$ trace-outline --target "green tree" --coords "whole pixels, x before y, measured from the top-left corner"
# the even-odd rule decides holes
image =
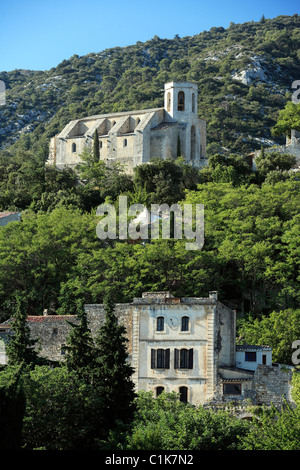
[[[16,222],[1,228],[0,233],[0,290],[1,308],[6,319],[11,311],[11,305],[14,300],[15,295],[21,291],[27,303],[27,311],[28,315],[42,314],[44,308],[55,310],[60,289],[60,283],[64,281],[75,260],[81,251],[88,252],[92,245],[99,246],[99,240],[96,235],[96,222],[94,213],[89,214],[83,213],[77,208],[59,207],[47,214],[43,213],[36,214],[29,211],[22,216],[22,223]]]
[[[6,369],[0,372],[0,448],[2,451],[13,450],[19,450],[21,447],[23,420],[25,411],[25,396],[23,388],[21,376],[22,366],[7,366]]]
[[[182,182],[183,174],[183,169],[172,160],[164,160],[160,158],[152,158],[150,164],[142,164],[134,168],[134,184],[140,189],[145,188],[149,195],[149,203],[158,204],[166,203],[170,205],[179,201],[184,197],[184,187]]]
[[[271,410],[265,409],[258,415],[258,419],[254,420],[249,433],[241,438],[242,450],[299,450],[300,428],[300,424],[299,407],[293,409],[287,406],[280,410],[277,409],[273,406]]]
[[[20,294],[16,296],[15,308],[13,314],[13,321],[11,326],[13,333],[7,346],[6,349],[9,365],[17,365],[24,364],[28,366],[33,366],[37,361],[38,354],[35,348],[37,340],[30,339],[30,329],[27,323],[26,303]]]
[[[240,320],[238,330],[239,342],[249,344],[265,344],[272,347],[272,357],[274,362],[292,365],[292,343],[300,338],[300,309],[288,309],[278,312],[274,311],[269,315],[265,315],[260,319],[251,317],[247,319]]]
[[[298,369],[293,375],[292,380],[292,397],[296,404],[299,409],[300,405],[300,374]]]
[[[101,387],[101,394],[105,400],[104,418],[109,428],[114,428],[119,420],[125,423],[129,423],[132,419],[134,410],[134,400],[135,396],[134,389],[134,385],[131,378],[133,370],[128,361],[128,353],[126,347],[127,340],[125,327],[119,324],[116,316],[114,312],[115,307],[110,292],[104,297],[105,319],[105,323],[99,330],[95,339],[95,343],[97,348],[97,358],[95,383],[100,383]]]
[[[276,171],[281,173],[286,172],[294,166],[296,162],[296,158],[292,155],[286,154],[282,154],[275,152],[269,153],[263,153],[257,158],[256,163],[258,173],[260,177],[265,178],[271,172]]]
[[[87,315],[84,308],[84,303],[82,299],[78,299],[77,302],[77,317],[80,323],[76,323],[68,321],[72,328],[68,336],[65,348],[67,353],[66,358],[66,365],[69,371],[74,371],[82,379],[87,383],[92,383],[92,372],[95,366],[95,360],[94,345],[90,330],[88,326],[88,322]]]
[[[284,109],[279,112],[279,115],[276,123],[272,129],[272,134],[276,136],[277,135],[279,136],[283,134],[291,136],[291,129],[300,130],[300,104],[296,104],[289,100]]]
[[[94,450],[98,448],[97,439],[101,439],[104,434],[102,414],[103,402],[98,392],[92,385],[84,383],[74,371],[69,371],[64,366],[52,368],[45,366],[39,366],[23,376],[24,390],[26,401],[26,409],[23,427],[23,450],[30,450],[40,449],[47,450]]]
[[[175,393],[169,394],[164,392],[155,399],[150,392],[139,392],[137,399],[137,409],[132,430],[128,435],[127,449],[134,450],[213,450],[238,450],[240,446],[239,437],[246,435],[249,429],[249,424],[239,420],[225,412],[217,412],[200,407],[196,407],[180,402],[179,398]]]

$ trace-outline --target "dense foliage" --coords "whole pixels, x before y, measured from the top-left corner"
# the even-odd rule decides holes
[[[131,434],[129,436],[127,445],[129,449],[140,450],[233,450],[239,449],[239,442],[238,437],[246,434],[249,429],[247,423],[238,420],[226,412],[222,412],[217,413],[208,409],[194,407],[180,402],[176,394],[167,394],[163,393],[155,399],[147,392],[140,392],[137,402],[138,406]]]
[[[300,308],[296,309],[287,309],[287,310],[272,312],[269,316],[264,316],[260,319],[251,317],[244,318],[239,320],[239,342],[247,344],[254,344],[269,345],[272,349],[272,358],[274,362],[292,365],[292,344],[300,338]]]

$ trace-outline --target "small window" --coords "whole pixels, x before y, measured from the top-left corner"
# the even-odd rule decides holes
[[[160,349],[154,350],[156,349],[151,349],[151,368],[154,369],[169,369],[170,367],[170,349]]]
[[[161,316],[157,318],[156,326],[156,330],[159,331],[164,331],[164,317]]]
[[[192,112],[195,113],[195,95],[193,92],[192,97]]]
[[[224,384],[223,385],[223,394],[238,395],[242,394],[241,393],[241,383],[226,383]]]
[[[76,151],[76,144],[74,143],[72,143],[72,153],[75,153]]]
[[[126,137],[123,141],[123,147],[127,147],[127,140]]]
[[[164,388],[163,386],[160,386],[156,387],[156,397],[157,397],[163,393],[164,392]]]
[[[65,355],[66,353],[66,345],[61,345],[61,355]]]
[[[185,316],[183,318],[182,316],[181,323],[181,331],[188,331],[189,329],[189,317]]]
[[[99,144],[100,149],[102,149],[103,145],[103,143],[100,139]]]
[[[55,326],[52,330],[53,337],[54,335],[55,337],[58,333],[58,328],[56,327]]]
[[[248,362],[256,362],[256,352],[245,352],[245,361]]]
[[[184,386],[183,386],[179,388],[180,400],[182,402],[187,403],[188,401],[188,388]]]
[[[185,107],[185,95],[183,91],[180,91],[178,94],[178,111],[184,111]]]

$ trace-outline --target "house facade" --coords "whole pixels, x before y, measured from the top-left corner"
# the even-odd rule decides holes
[[[149,162],[151,158],[156,157],[164,159],[175,159],[179,156],[183,156],[188,164],[200,168],[207,165],[206,150],[206,122],[197,116],[197,85],[190,82],[171,82],[165,84],[164,95],[164,107],[144,110],[96,115],[69,122],[62,131],[51,139],[47,164],[62,169],[67,167],[74,168],[81,162],[81,155],[85,148],[93,149],[94,136],[96,131],[99,139],[100,159],[108,164],[120,162],[128,174],[132,173],[135,166]]]

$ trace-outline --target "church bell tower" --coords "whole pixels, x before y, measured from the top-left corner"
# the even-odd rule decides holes
[[[170,116],[175,120],[179,122],[189,122],[193,116],[197,117],[197,110],[198,88],[196,84],[189,82],[170,82],[165,84],[165,109]]]

